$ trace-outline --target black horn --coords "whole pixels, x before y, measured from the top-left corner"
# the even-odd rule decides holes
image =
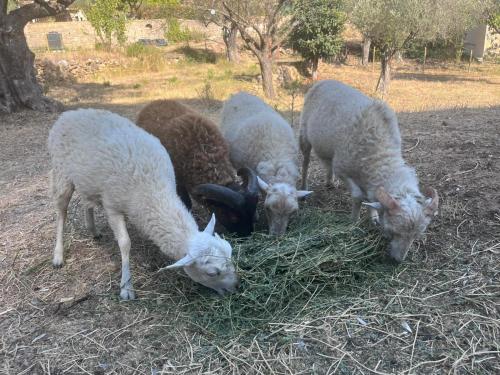
[[[258,183],[257,176],[253,170],[249,168],[245,167],[241,168],[237,171],[238,176],[242,177],[243,181],[243,188],[250,193],[253,194],[257,195],[259,192],[259,188]]]
[[[243,205],[244,205],[245,201],[244,197],[239,193],[227,187],[215,184],[206,183],[208,184],[202,184],[197,186],[193,188],[192,194],[195,198],[203,200],[211,200],[219,202],[224,204],[229,207],[236,210],[240,210]]]

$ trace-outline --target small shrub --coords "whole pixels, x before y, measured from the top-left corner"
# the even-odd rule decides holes
[[[178,78],[175,76],[171,77],[166,79],[167,83],[168,84],[170,85],[174,85],[178,82]]]
[[[234,74],[232,70],[231,69],[228,69],[224,70],[224,72],[222,76],[223,79],[228,80],[232,79]]]
[[[175,43],[189,41],[191,33],[187,28],[181,26],[178,20],[172,17],[168,22],[167,29],[165,33],[165,37],[168,42]]]
[[[213,80],[215,76],[215,74],[213,70],[212,69],[208,69],[207,74],[207,80]]]
[[[131,57],[139,57],[147,53],[148,51],[148,46],[145,45],[140,43],[134,43],[127,46],[125,52],[126,56]]]
[[[111,87],[111,82],[109,81],[104,81],[103,84],[104,87]]]

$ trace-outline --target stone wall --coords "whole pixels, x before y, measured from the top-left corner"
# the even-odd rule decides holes
[[[94,48],[95,43],[99,41],[94,30],[88,21],[75,21],[71,22],[38,22],[30,23],[26,26],[25,33],[30,48],[34,50],[48,49],[47,33],[55,31],[61,33],[63,45],[65,49],[81,49]],[[132,20],[127,22],[126,32],[127,38],[127,43],[132,43],[142,38],[153,39],[159,39],[164,38],[164,33],[167,21],[159,19],[152,20]],[[212,24],[206,27],[201,23],[190,20],[180,21],[184,27],[204,33],[210,38],[221,38],[220,28]]]

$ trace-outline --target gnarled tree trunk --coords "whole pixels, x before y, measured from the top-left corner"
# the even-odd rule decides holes
[[[318,78],[318,74],[319,58],[317,57],[315,57],[311,59],[311,68],[312,78],[315,82]]]
[[[260,65],[262,81],[263,89],[264,93],[267,98],[275,98],[275,92],[273,82],[273,74],[272,70],[273,66],[273,61],[270,53],[265,52],[258,55],[259,65]]]
[[[238,63],[240,60],[237,41],[238,26],[232,21],[229,27],[223,25],[223,39],[226,47],[226,51],[227,57],[230,62]]]
[[[371,39],[366,37],[364,37],[362,47],[362,65],[368,65],[369,63],[369,56],[371,44]]]
[[[392,58],[394,54],[386,51],[381,54],[381,72],[378,81],[377,85],[376,90],[377,91],[384,95],[388,92],[389,87],[391,78],[391,64]]]
[[[38,0],[31,4],[26,5],[7,14],[7,0],[0,0],[0,112],[9,113],[25,108],[42,111],[57,111],[62,109],[62,104],[44,96],[42,89],[37,82],[34,64],[34,54],[29,50],[24,33],[24,26],[33,19],[57,14],[65,10],[74,0],[65,0],[52,1]]]

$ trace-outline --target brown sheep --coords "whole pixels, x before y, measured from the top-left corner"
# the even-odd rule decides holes
[[[243,184],[238,184],[235,171],[229,159],[229,147],[216,124],[177,101],[173,100],[157,100],[144,107],[139,114],[137,120],[137,125],[157,137],[168,152],[174,166],[177,185],[177,192],[187,207],[191,209],[191,201],[190,196],[215,212],[217,220],[229,230],[240,235],[249,235],[253,230],[253,225],[258,198],[258,186],[255,173],[248,168],[244,168],[238,171],[243,178]]]

